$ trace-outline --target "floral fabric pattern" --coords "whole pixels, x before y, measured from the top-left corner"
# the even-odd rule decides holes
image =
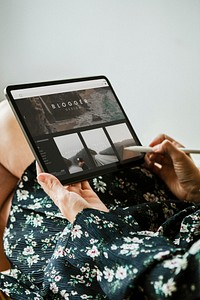
[[[14,196],[9,220],[4,236],[4,246],[8,257],[11,263],[10,275],[0,274],[0,289],[13,299],[43,300],[50,299],[141,299],[200,299],[200,205],[177,200],[160,180],[142,166],[135,167],[104,175],[90,180],[90,184],[102,200],[110,209],[109,213],[86,209],[78,214],[74,224],[70,224],[62,215],[51,199],[45,194],[36,181],[34,162],[25,172],[17,188]]]

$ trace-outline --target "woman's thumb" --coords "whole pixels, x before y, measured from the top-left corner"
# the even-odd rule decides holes
[[[43,189],[55,203],[57,206],[60,199],[61,201],[63,197],[64,195],[62,194],[67,192],[60,182],[56,177],[50,174],[46,173],[39,173],[37,177],[38,182],[41,186]]]

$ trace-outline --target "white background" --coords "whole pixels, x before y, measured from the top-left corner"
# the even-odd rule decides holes
[[[199,116],[200,112],[200,0],[194,0],[33,0],[0,0],[0,101],[4,98],[3,90],[5,86],[10,84],[96,75],[106,75],[110,80],[142,143],[146,145],[160,132],[164,132],[174,137],[189,147],[200,147],[200,120]]]

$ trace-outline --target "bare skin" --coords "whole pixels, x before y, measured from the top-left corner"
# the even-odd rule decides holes
[[[146,155],[146,161],[147,167],[151,169],[151,171],[157,174],[166,184],[172,192],[176,195],[178,199],[196,202],[200,202],[200,171],[193,162],[190,156],[186,154],[177,148],[184,146],[170,137],[164,134],[161,134],[153,140],[150,145],[154,150],[154,152]]]
[[[63,215],[67,218],[69,222],[73,223],[76,217],[76,215],[84,209],[88,208],[95,209],[106,212],[110,211],[107,208],[92,189],[87,181],[85,181],[67,186],[63,186],[57,178],[52,175],[45,173],[41,173],[37,165],[37,172],[38,174],[37,178],[39,183],[45,191],[51,198],[59,208]]]
[[[4,229],[6,225],[10,210],[11,202],[13,191],[17,183],[23,172],[26,168],[34,159],[33,155],[13,114],[6,100],[0,103],[0,137],[1,135],[0,144],[0,254],[1,260],[0,271],[5,270],[9,268],[9,263],[6,258],[4,254],[2,242],[2,237]]]

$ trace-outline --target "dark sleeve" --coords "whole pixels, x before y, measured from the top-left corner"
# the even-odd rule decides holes
[[[132,216],[126,214],[126,210],[117,210],[110,213],[106,213],[94,210],[86,209],[78,215],[69,235],[67,245],[68,261],[78,268],[88,265],[96,272],[97,280],[104,294],[110,299],[123,299],[131,295],[137,295],[138,299],[144,299],[145,294],[150,299],[189,299],[196,299],[195,297],[200,295],[199,279],[200,273],[200,241],[193,245],[191,249],[187,252],[183,249],[177,247],[164,237],[156,233],[149,231],[141,231],[138,225]]]

